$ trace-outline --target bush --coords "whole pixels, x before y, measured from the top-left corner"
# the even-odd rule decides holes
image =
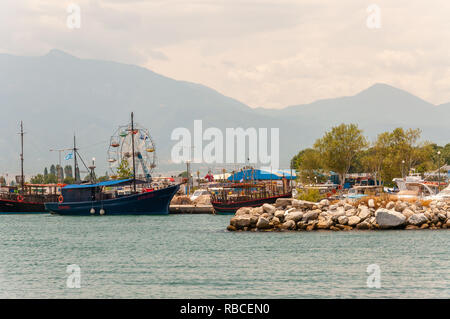
[[[323,197],[317,189],[307,189],[298,193],[297,198],[297,199],[302,200],[314,202],[316,202],[320,201]]]

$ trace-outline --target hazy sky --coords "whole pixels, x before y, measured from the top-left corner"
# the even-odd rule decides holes
[[[434,104],[450,102],[450,1],[396,0],[371,1],[357,0],[326,1],[322,0],[164,0],[77,0],[73,1],[53,0],[2,0],[0,15],[0,52],[21,55],[44,55],[53,47],[83,58],[105,59],[140,65],[172,78],[201,83],[254,107],[280,108],[288,105],[307,103],[319,99],[354,94],[376,82],[383,82],[406,90]],[[73,29],[67,28],[68,7],[72,2],[80,7],[81,27]],[[379,16],[374,8],[372,4],[379,6]]]

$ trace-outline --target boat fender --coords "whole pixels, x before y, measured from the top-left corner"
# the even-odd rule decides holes
[[[91,208],[90,212],[91,214],[95,214],[95,209],[93,208]]]
[[[104,209],[100,209],[99,213],[101,214],[99,215],[104,215],[105,214],[105,210]]]

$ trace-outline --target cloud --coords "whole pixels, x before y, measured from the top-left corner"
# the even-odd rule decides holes
[[[288,105],[305,103],[324,98],[354,94],[376,82],[385,82],[409,91],[437,104],[450,101],[450,66],[449,53],[450,21],[448,17],[450,2],[439,0],[432,6],[420,0],[375,1],[380,8],[382,25],[381,29],[369,29],[366,24],[368,13],[366,9],[373,1],[343,0],[335,3],[323,0],[166,0],[162,1],[126,0],[75,0],[71,1],[41,0],[16,1],[7,0],[2,3],[0,37],[0,52],[24,55],[41,55],[55,47],[80,57],[112,60],[144,66],[154,71],[177,79],[202,83],[252,106],[278,108]],[[81,28],[72,30],[66,28],[67,6],[73,2],[81,7]]]

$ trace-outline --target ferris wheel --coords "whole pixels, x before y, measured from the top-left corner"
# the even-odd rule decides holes
[[[132,130],[131,124],[120,126],[111,137],[108,152],[108,160],[110,169],[113,175],[117,175],[118,168],[122,165],[127,165],[132,171],[133,163],[133,141],[134,143],[134,150],[136,178],[142,178],[148,181],[151,181],[151,173],[156,166],[156,162],[155,145],[150,135],[148,130],[142,127],[138,123],[133,123],[134,130]]]

